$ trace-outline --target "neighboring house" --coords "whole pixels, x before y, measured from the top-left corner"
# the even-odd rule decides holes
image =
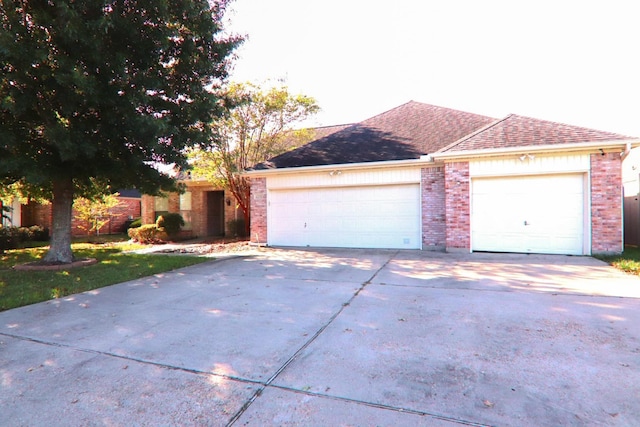
[[[136,218],[140,217],[141,209],[141,198],[140,193],[136,190],[119,190],[119,204],[110,210],[109,221],[99,230],[100,234],[113,234],[126,232],[126,225],[130,219]],[[17,198],[13,200],[12,211],[9,215],[11,218],[11,225],[19,227],[27,227],[35,225],[50,229],[52,225],[52,208],[51,204],[43,204],[32,201],[22,205]],[[72,236],[82,236],[88,234],[87,228],[91,225],[83,223],[76,218],[75,209],[72,214]]]
[[[619,253],[623,248],[621,163],[631,149],[640,144],[640,139],[606,132],[514,115],[498,119],[415,102],[410,102],[255,166],[247,175],[252,181],[252,201],[251,241],[275,246],[425,249],[429,250],[513,252],[586,255],[597,253]]]

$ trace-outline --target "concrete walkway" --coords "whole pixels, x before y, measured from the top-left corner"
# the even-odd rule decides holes
[[[202,426],[316,426],[597,425],[634,426],[640,419],[640,279],[619,272],[592,258],[582,257],[472,254],[460,255],[406,251],[356,250],[262,250],[255,255],[206,263],[61,299],[0,313],[0,426],[159,426],[187,425]]]

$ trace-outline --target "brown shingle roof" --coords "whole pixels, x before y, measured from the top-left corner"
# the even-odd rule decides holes
[[[256,165],[253,169],[266,169],[382,161],[416,159],[423,155],[435,152],[486,125],[496,120],[493,118],[437,106],[411,101],[405,104],[346,128],[311,142],[299,148],[276,157],[267,162]]]
[[[631,139],[633,137],[549,121],[511,114],[503,119],[497,121],[465,137],[451,145],[441,150],[441,152],[447,152],[505,148],[563,144]]]

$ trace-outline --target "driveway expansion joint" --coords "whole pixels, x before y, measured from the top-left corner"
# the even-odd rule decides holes
[[[389,257],[367,280],[363,282],[349,299],[349,300],[340,305],[339,309],[299,348],[295,351],[293,355],[286,361],[276,371],[262,386],[258,388],[239,410],[234,415],[226,425],[228,427],[232,426],[246,411],[251,405],[264,391],[268,387],[272,385],[273,381],[308,347],[325,331],[328,326],[332,324],[335,320],[353,301],[367,285],[369,285],[372,281],[389,263],[399,253],[396,251],[389,256]]]
[[[164,363],[156,362],[144,359],[131,357],[115,353],[87,348],[78,347],[67,344],[50,341],[24,336],[0,332],[0,336],[4,336],[10,338],[42,345],[66,349],[105,357],[114,358],[156,367],[199,375],[213,376],[239,382],[257,385],[265,385],[265,381],[254,380],[246,378],[196,369],[183,367]]]
[[[286,386],[276,385],[271,384],[270,387],[276,388],[281,390],[314,397],[323,398],[350,403],[401,413],[428,417],[439,420],[446,421],[462,425],[476,427],[494,427],[488,424],[481,423],[429,412],[383,404],[345,397],[299,389]]]

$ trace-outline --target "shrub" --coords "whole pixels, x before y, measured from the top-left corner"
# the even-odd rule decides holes
[[[0,253],[3,253],[5,250],[17,248],[20,242],[20,234],[17,227],[4,227],[0,226]]]
[[[163,241],[166,236],[165,232],[158,228],[156,224],[146,224],[139,227],[134,228],[130,228],[127,233],[129,237],[133,240],[143,244],[156,243]]]
[[[34,241],[45,241],[49,239],[49,230],[40,226],[22,227],[4,227],[0,226],[0,253],[5,250],[18,248],[23,243]]]
[[[235,219],[227,221],[227,226],[230,232],[231,236],[236,237],[246,237],[245,223],[244,219]]]
[[[49,240],[49,229],[36,225],[29,227],[21,227],[17,230],[20,237],[20,241],[21,243],[33,241],[45,241]]]
[[[170,237],[176,236],[180,231],[180,230],[185,224],[183,217],[177,213],[169,213],[161,215],[157,218],[156,224],[157,228],[163,230]]]
[[[141,226],[142,226],[142,218],[137,218],[126,222],[127,225],[126,226],[127,229],[132,228],[137,228]]]

